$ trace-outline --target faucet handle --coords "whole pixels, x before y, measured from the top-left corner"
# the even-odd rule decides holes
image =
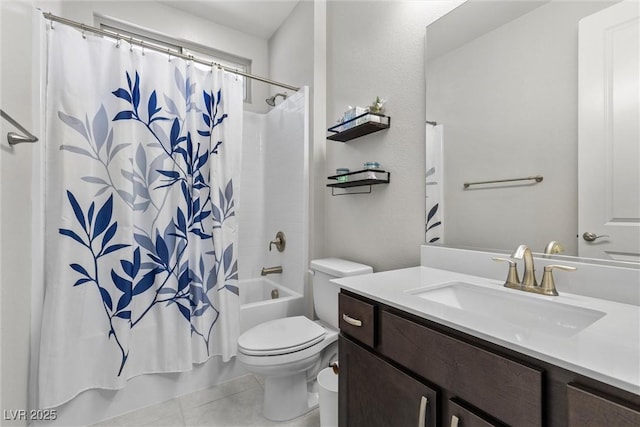
[[[508,274],[507,278],[504,284],[505,287],[516,289],[520,289],[521,287],[517,269],[517,263],[513,260],[508,258],[496,257],[491,258],[498,262],[505,262],[509,263],[509,267]]]
[[[542,282],[540,286],[540,293],[547,295],[551,295],[555,296],[559,295],[556,289],[555,283],[552,272],[553,269],[558,269],[566,271],[574,271],[578,268],[568,266],[551,264],[544,267],[544,270]]]
[[[286,242],[284,233],[282,231],[278,231],[274,240],[270,241],[269,246],[269,251],[273,250],[271,249],[274,244],[279,252],[283,252],[285,250]]]

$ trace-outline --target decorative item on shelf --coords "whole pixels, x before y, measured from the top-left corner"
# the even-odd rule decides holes
[[[380,163],[378,162],[373,161],[369,162],[365,162],[364,165],[363,163],[364,169],[368,171],[364,173],[367,179],[378,179],[378,175],[375,171],[380,169]]]
[[[340,182],[347,182],[349,177],[346,175],[344,174],[348,174],[351,171],[347,168],[338,168],[336,169],[337,181]]]
[[[379,114],[384,114],[384,109],[385,111],[384,105],[387,101],[385,99],[381,99],[378,95],[375,101],[373,102],[371,106],[368,107],[368,111],[372,113]]]
[[[371,193],[371,186],[378,184],[386,184],[390,183],[390,172],[379,169],[363,169],[355,171],[329,176],[328,179],[337,181],[326,185],[332,188],[332,195],[361,194],[366,194]],[[356,192],[336,193],[334,188],[340,188],[344,189],[354,187],[361,187],[364,186],[368,186],[370,190],[362,192]],[[347,178],[344,181],[343,178]]]
[[[349,106],[347,111],[343,114],[342,118],[338,120],[338,123],[341,123],[342,125],[339,129],[340,132],[345,131],[356,126],[361,124],[367,121],[366,116],[367,109],[361,107],[355,107]]]

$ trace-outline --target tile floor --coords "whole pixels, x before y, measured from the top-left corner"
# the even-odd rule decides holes
[[[254,375],[247,375],[228,382],[165,402],[98,423],[93,427],[166,426],[234,426],[238,427],[253,426],[279,426],[320,427],[319,410],[315,409],[307,414],[290,421],[279,423],[268,420],[262,416],[262,408],[263,386]]]

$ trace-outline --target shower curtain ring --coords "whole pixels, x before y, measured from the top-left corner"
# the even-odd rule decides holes
[[[171,62],[171,53],[170,48],[167,48],[168,60],[168,62]]]
[[[144,42],[142,39],[140,42],[141,46],[141,51],[143,57],[145,54],[144,46]]]
[[[81,24],[82,35],[83,39],[86,39],[85,29],[85,25],[83,24]]]
[[[119,48],[120,46],[121,39],[119,34],[117,34],[116,39],[116,48]]]
[[[129,38],[130,48],[130,52],[133,52],[133,37],[131,37]]]

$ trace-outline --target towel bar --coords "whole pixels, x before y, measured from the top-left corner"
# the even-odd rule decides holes
[[[7,132],[7,140],[10,145],[15,145],[21,143],[33,143],[38,141],[37,137],[33,135],[4,111],[0,108],[0,113],[1,117],[5,119],[22,132],[27,135],[21,135],[15,132]]]
[[[533,177],[518,178],[510,179],[495,180],[476,182],[464,183],[463,185],[465,189],[466,189],[473,185],[499,183],[519,181],[535,180],[537,184],[538,183],[543,181],[543,177],[541,176],[537,176]]]

